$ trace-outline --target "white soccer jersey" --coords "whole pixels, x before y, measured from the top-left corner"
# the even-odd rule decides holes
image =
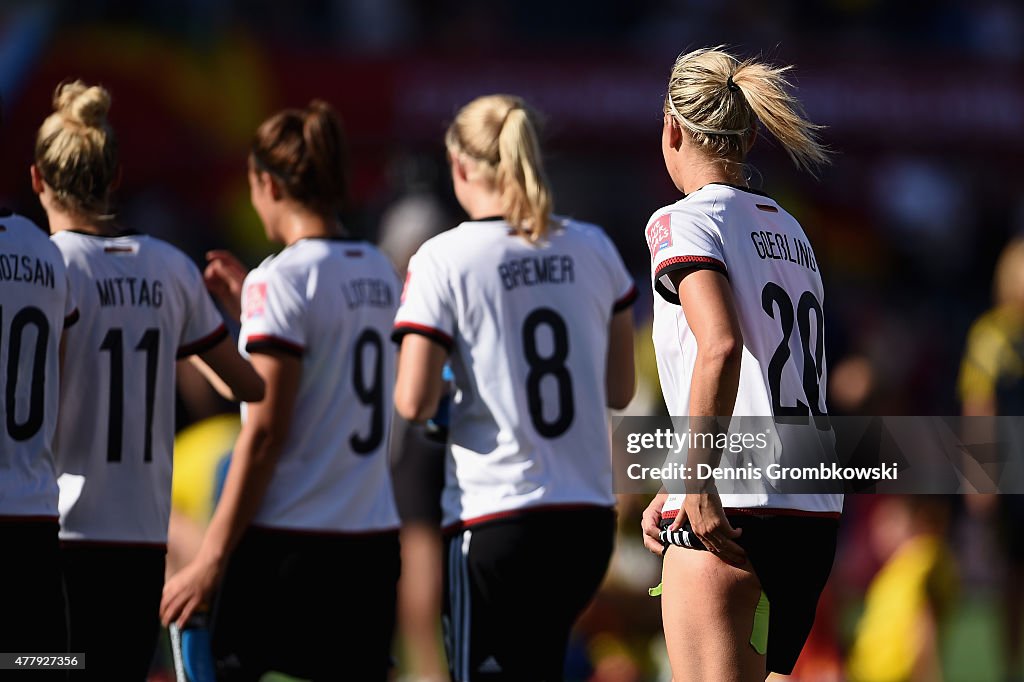
[[[546,242],[537,246],[514,234],[503,219],[469,221],[426,242],[411,260],[404,299],[396,321],[395,340],[410,332],[424,335],[448,348],[457,391],[451,406],[447,474],[443,500],[444,522],[470,524],[522,509],[574,504],[613,505],[609,427],[606,405],[606,374],[609,325],[613,312],[632,304],[636,294],[634,284],[611,240],[598,227],[569,220],[555,226]]]
[[[221,317],[205,288],[200,271],[187,256],[171,245],[150,236],[131,234],[111,238],[63,230],[51,238],[63,254],[73,289],[78,293],[81,320],[68,332],[60,418],[55,446],[60,488],[61,536],[63,540],[162,544],[166,542],[170,505],[174,429],[176,360],[208,349],[228,336]]]
[[[0,421],[0,517],[35,517],[56,519],[58,494],[52,447],[57,421],[60,390],[59,347],[62,330],[74,324],[78,315],[60,254],[42,230],[25,218],[3,210],[0,214]]]
[[[294,243],[247,275],[243,291],[240,347],[247,355],[272,348],[301,357],[302,373],[289,433],[267,492],[253,523],[264,527],[331,532],[362,532],[397,529],[399,522],[393,496],[387,457],[395,370],[395,354],[387,339],[398,303],[399,281],[390,262],[375,247],[363,241],[307,238]]]
[[[645,233],[652,258],[652,281],[655,292],[653,336],[664,399],[671,416],[689,416],[689,392],[698,348],[668,274],[676,269],[711,268],[728,276],[736,306],[744,343],[734,416],[799,418],[825,415],[824,296],[818,264],[809,242],[799,223],[766,194],[713,182],[653,214]],[[835,445],[832,430],[774,423],[762,467],[775,463],[787,467],[787,454],[805,464],[809,458],[825,463],[835,462]],[[834,515],[842,510],[842,494],[782,494],[766,478],[743,487],[751,494],[721,495],[726,508],[767,508]],[[664,508],[672,517],[682,503],[683,495],[671,495]],[[722,462],[729,463],[728,452]]]

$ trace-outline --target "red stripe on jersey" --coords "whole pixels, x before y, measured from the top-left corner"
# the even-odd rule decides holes
[[[723,509],[728,514],[758,516],[783,516],[806,517],[840,519],[842,514],[838,512],[820,512],[794,509],[768,507],[760,508],[737,508],[727,507]],[[666,512],[662,515],[662,519],[668,520],[674,519],[678,514],[678,510],[671,510]]]
[[[411,322],[397,322],[394,327],[392,337],[394,341],[399,341],[401,337],[408,333],[415,333],[426,336],[436,341],[447,348],[451,348],[453,344],[453,338],[448,334],[436,328]]]
[[[276,348],[292,354],[302,355],[305,351],[304,347],[291,341],[272,335],[253,335],[246,338],[246,349],[248,353],[251,349],[258,350],[260,346],[267,346]]]
[[[64,322],[64,328],[66,329],[72,326],[77,323],[80,317],[80,312],[76,307],[70,314],[65,317]]]
[[[754,204],[757,208],[763,211],[777,213],[779,209],[774,206],[762,204]]]
[[[704,265],[719,269],[725,273],[726,267],[724,263],[716,258],[704,256],[690,255],[692,256],[678,256],[667,259],[658,265],[655,278],[658,279],[668,270],[678,265]]]
[[[227,337],[228,333],[225,325],[221,324],[211,333],[195,341],[187,343],[179,347],[176,358],[181,359],[196,354],[200,354],[210,349],[221,341]]]
[[[629,307],[634,304],[639,294],[635,285],[633,285],[628,292],[617,300],[613,305],[613,312],[619,312]]]
[[[531,514],[549,512],[582,510],[589,509],[604,509],[608,507],[601,505],[582,503],[567,503],[560,504],[541,505],[502,511],[462,520],[444,527],[441,532],[448,533],[458,532],[470,527],[491,521],[516,518]]]

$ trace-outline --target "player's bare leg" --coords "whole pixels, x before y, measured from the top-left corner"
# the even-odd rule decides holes
[[[662,613],[667,646],[674,682],[698,682],[704,680],[715,680],[719,682],[763,682],[766,677],[766,658],[755,650],[751,643],[755,610],[761,595],[760,583],[749,564],[744,569],[731,566],[708,552],[671,547],[665,557],[663,580]]]

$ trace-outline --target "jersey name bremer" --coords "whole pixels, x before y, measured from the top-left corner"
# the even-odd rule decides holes
[[[393,339],[412,333],[428,336],[448,350],[457,388],[451,409],[447,478],[442,500],[445,525],[469,525],[526,510],[577,504],[611,506],[613,502],[605,380],[609,324],[613,313],[634,303],[635,286],[612,242],[598,226],[559,219],[545,243],[536,246],[515,235],[503,219],[469,221],[425,243],[411,261],[404,299],[397,317]]]
[[[834,435],[830,428],[778,424],[779,417],[806,417],[804,425],[826,415],[825,396],[827,373],[824,352],[823,290],[817,259],[800,225],[770,197],[754,191],[713,183],[656,212],[647,223],[646,236],[652,260],[652,283],[655,293],[653,337],[659,374],[666,405],[671,416],[689,415],[689,392],[698,346],[683,314],[669,274],[678,269],[710,268],[727,276],[734,294],[744,345],[734,416],[776,417],[762,465],[835,461]],[[723,506],[734,509],[775,509],[783,513],[836,515],[842,510],[841,494],[779,494],[765,480],[744,485],[745,494],[722,494]],[[662,513],[671,519],[682,504],[683,495],[671,495]],[[729,453],[723,454],[723,465],[729,465]]]

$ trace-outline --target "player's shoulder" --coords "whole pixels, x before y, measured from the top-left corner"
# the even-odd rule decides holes
[[[54,245],[45,231],[29,219],[8,209],[0,209],[0,231],[17,240],[19,244],[30,249],[47,254],[52,254],[56,252]]]

